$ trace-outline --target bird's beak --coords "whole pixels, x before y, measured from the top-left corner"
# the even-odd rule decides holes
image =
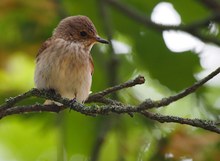
[[[96,39],[96,41],[101,43],[108,44],[109,44],[109,41],[106,40],[98,36],[94,38]]]

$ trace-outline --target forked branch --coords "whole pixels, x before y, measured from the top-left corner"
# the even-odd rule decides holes
[[[83,114],[92,116],[101,115],[107,115],[112,113],[125,114],[137,113],[141,114],[150,119],[155,120],[161,122],[171,122],[183,124],[187,124],[193,126],[202,128],[213,132],[220,133],[220,129],[216,126],[219,125],[213,121],[210,121],[198,119],[187,119],[178,117],[170,116],[165,116],[148,111],[149,109],[167,106],[171,103],[183,98],[188,95],[194,92],[202,86],[208,81],[220,73],[220,67],[207,76],[181,92],[169,97],[154,101],[155,100],[148,99],[136,106],[132,105],[128,105],[118,101],[106,97],[106,95],[116,92],[125,88],[132,87],[139,84],[144,84],[145,80],[143,76],[139,76],[134,79],[115,86],[111,87],[99,92],[90,95],[86,103],[96,103],[88,105],[86,104],[81,104],[77,102],[73,103],[70,99],[63,98],[58,94],[51,93],[50,91],[44,90],[32,89],[18,96],[7,99],[5,103],[0,106],[0,119],[9,115],[44,111],[57,113],[69,107],[74,110]],[[64,104],[61,106],[55,105],[46,105],[38,104],[23,106],[16,106],[16,104],[28,98],[34,96],[40,98],[48,99]],[[103,103],[99,106],[97,103]]]

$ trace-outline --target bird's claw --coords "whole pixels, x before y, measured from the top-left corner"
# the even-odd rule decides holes
[[[52,95],[55,95],[56,93],[56,91],[55,90],[51,88],[51,89],[46,90]]]

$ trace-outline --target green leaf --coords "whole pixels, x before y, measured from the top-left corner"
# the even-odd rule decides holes
[[[156,33],[148,31],[146,31],[144,35],[136,37],[136,42],[135,47],[137,51],[136,58],[141,64],[150,74],[154,78],[159,79],[160,83],[168,87],[173,90],[180,90],[190,85],[195,82],[194,73],[195,69],[199,66],[199,57],[191,52],[178,53],[173,53],[167,49],[161,34]]]

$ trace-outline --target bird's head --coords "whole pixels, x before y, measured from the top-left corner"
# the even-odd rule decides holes
[[[53,35],[54,37],[63,39],[67,41],[73,41],[71,42],[81,43],[85,45],[86,46],[92,46],[94,43],[98,42],[108,44],[108,41],[98,36],[95,26],[89,18],[85,16],[71,16],[64,19],[60,22],[55,30],[54,29]]]

